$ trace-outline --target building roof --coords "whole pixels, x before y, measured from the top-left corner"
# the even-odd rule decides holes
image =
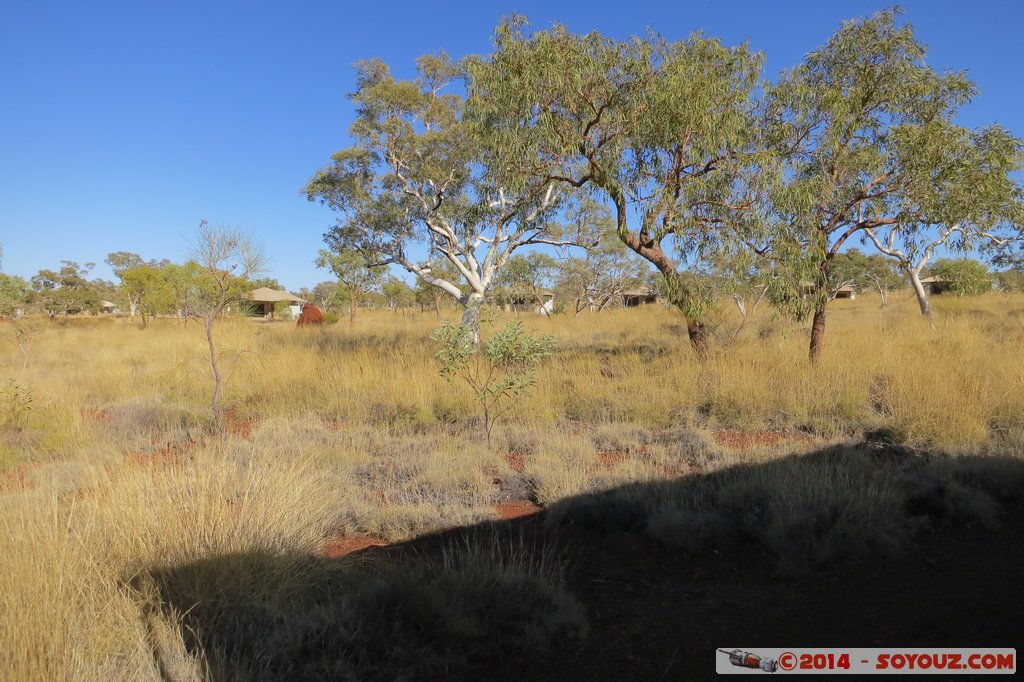
[[[495,290],[495,294],[502,294],[510,296],[534,298],[535,294],[533,289],[523,285],[515,285],[503,289],[499,288]],[[556,295],[552,290],[544,288],[536,289],[536,294],[543,298],[552,298]]]
[[[302,298],[286,291],[278,291],[265,287],[261,287],[254,290],[249,293],[249,299],[258,302],[278,302],[282,301],[301,302],[306,302]]]
[[[943,283],[949,281],[944,278],[935,276],[929,276],[931,277],[923,278],[919,281],[922,283]]]
[[[835,290],[836,293],[850,293],[855,292],[855,288],[851,285],[844,285]]]
[[[101,308],[105,308],[109,307],[112,308],[116,308],[117,306],[116,304],[109,301],[104,300],[100,300],[99,304]]]
[[[649,288],[641,287],[625,289],[622,293],[623,296],[629,296],[633,297],[642,296],[657,296],[657,291]]]

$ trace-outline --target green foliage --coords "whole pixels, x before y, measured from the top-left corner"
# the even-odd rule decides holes
[[[97,311],[100,298],[90,284],[87,278],[94,264],[88,263],[81,267],[76,261],[61,261],[61,268],[57,271],[43,269],[30,279],[33,292],[33,299],[52,315],[78,313],[89,310]]]
[[[369,263],[398,265],[466,306],[485,295],[510,256],[517,249],[532,244],[571,245],[579,241],[553,219],[567,192],[557,191],[548,178],[509,174],[499,167],[490,151],[497,128],[465,118],[465,98],[450,91],[466,76],[462,65],[443,54],[420,57],[415,80],[396,80],[379,59],[357,64],[356,90],[351,96],[357,115],[349,133],[356,144],[333,155],[332,163],[318,172],[304,188],[308,199],[326,204],[339,213],[339,223],[323,237],[333,253],[359,252]],[[418,248],[448,262],[453,268],[447,274],[411,260],[407,254]]]
[[[293,304],[289,301],[278,301],[274,307],[274,314],[275,318],[283,320],[289,320],[293,319],[292,308]]]
[[[381,284],[385,273],[381,267],[373,267],[363,252],[351,249],[335,244],[335,250],[320,250],[315,263],[318,268],[330,269],[338,279],[334,300],[338,303],[348,305],[350,312],[350,323],[354,323],[356,311],[365,295]]]
[[[318,268],[329,269],[337,278],[339,282],[346,290],[364,293],[379,285],[383,279],[384,274],[381,268],[371,268],[370,264],[362,253],[352,250],[331,251],[321,250],[316,258],[315,263]]]
[[[931,266],[929,273],[934,276],[946,281],[949,291],[959,296],[972,296],[979,295],[988,291],[992,288],[993,279],[986,266],[982,263],[973,259],[940,259]]]
[[[174,270],[168,267],[159,268],[153,265],[146,264],[124,270],[120,274],[122,294],[128,299],[130,304],[141,313],[143,324],[147,323],[148,319],[157,315],[172,312],[178,299],[172,278]]]
[[[335,281],[327,281],[319,283],[313,287],[313,290],[303,297],[312,301],[315,306],[323,313],[331,312],[343,303],[339,294],[339,282]]]
[[[897,263],[879,253],[865,254],[858,249],[854,248],[838,253],[834,258],[829,272],[831,293],[844,285],[850,285],[860,290],[875,288],[882,291],[890,291],[903,284],[904,279],[897,269]]]
[[[395,311],[400,308],[404,308],[412,306],[416,300],[414,290],[405,282],[393,276],[389,276],[384,282],[381,287],[381,292],[390,310]]]
[[[139,255],[132,252],[120,251],[118,252],[109,253],[104,261],[109,265],[115,276],[121,279],[125,271],[140,267],[147,264]]]
[[[615,214],[614,231],[622,243],[662,271],[669,300],[695,322],[714,300],[697,279],[682,276],[676,260],[691,258],[728,235],[723,227],[748,221],[753,190],[768,175],[763,168],[755,172],[753,98],[762,57],[745,46],[729,47],[699,34],[675,43],[656,37],[616,41],[595,32],[577,37],[561,25],[527,35],[524,18],[514,16],[497,27],[494,54],[469,61],[470,93],[467,112],[480,125],[493,129],[489,150],[508,176],[553,178],[569,187],[590,186],[611,200]]]
[[[263,288],[263,287],[279,291],[286,290],[276,278],[268,277],[258,277],[260,278],[250,279],[249,285],[252,289]]]
[[[524,331],[521,322],[515,321],[486,341],[480,349],[476,348],[472,329],[464,325],[445,324],[435,332],[434,337],[441,347],[435,357],[441,362],[440,373],[451,384],[457,377],[470,388],[483,413],[485,431],[489,444],[491,431],[495,422],[527,395],[536,383],[538,365],[554,351],[555,342],[552,336],[533,337]]]
[[[230,303],[244,300],[251,286],[250,278],[262,274],[267,258],[260,245],[236,228],[219,227],[214,229],[204,219],[200,224],[189,262],[176,273],[182,280],[176,283],[181,287],[188,314],[210,321],[219,317]]]
[[[748,233],[747,240],[769,257],[788,286],[773,300],[789,313],[803,314],[807,306],[790,288],[806,280],[813,285],[813,305],[822,315],[811,345],[812,360],[818,356],[824,326],[824,311],[836,278],[831,270],[843,244],[859,233],[874,238],[873,230],[890,230],[886,242],[904,244],[903,267],[928,248],[930,233],[941,226],[959,226],[961,238],[953,247],[966,248],[971,239],[1005,226],[1020,209],[1012,173],[1021,166],[1020,141],[998,126],[971,131],[954,123],[955,114],[977,91],[963,72],[938,72],[925,62],[925,46],[916,40],[909,25],[896,25],[897,10],[889,10],[864,19],[845,22],[824,46],[808,54],[803,63],[766,88],[763,127],[768,148],[782,164],[783,172],[767,192],[767,219]]]
[[[28,304],[31,291],[28,282],[21,277],[0,273],[0,317],[13,317]]]
[[[1020,293],[1024,292],[1024,270],[1018,269],[1011,269],[993,273],[994,280],[1000,291],[1007,293]]]

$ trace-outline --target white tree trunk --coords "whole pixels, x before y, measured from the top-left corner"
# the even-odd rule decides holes
[[[906,269],[911,281],[912,286],[920,308],[921,314],[930,320],[932,313],[927,292],[924,287],[921,281],[919,271],[912,267]]]

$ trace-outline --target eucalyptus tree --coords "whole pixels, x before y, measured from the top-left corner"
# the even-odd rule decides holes
[[[14,341],[23,356],[23,368],[27,367],[30,356],[30,350],[35,340],[43,331],[42,326],[38,320],[24,314],[29,302],[31,293],[29,283],[24,279],[15,275],[8,275],[0,272],[0,322],[5,321],[10,325]]]
[[[90,262],[80,266],[76,261],[63,260],[58,271],[43,269],[31,278],[31,287],[34,293],[33,297],[51,317],[61,313],[65,315],[98,308],[99,297],[90,285],[87,277],[95,264]]]
[[[860,289],[876,289],[879,295],[881,307],[888,307],[888,294],[905,282],[897,268],[897,263],[879,253],[865,254],[855,247],[836,254],[830,269],[829,297],[833,299],[841,288],[848,285]]]
[[[572,300],[572,312],[576,317],[585,310],[594,313],[621,303],[623,296],[629,289],[642,287],[646,269],[643,261],[616,239],[605,239],[583,255],[567,259],[559,264],[555,290],[565,299]]]
[[[441,317],[441,303],[444,298],[449,296],[443,289],[429,284],[423,278],[416,278],[415,298],[423,311],[428,306],[432,307],[437,318]],[[458,281],[460,275],[446,258],[440,257],[435,257],[422,264],[423,269],[435,277],[449,281]]]
[[[315,285],[311,291],[303,295],[307,298],[320,310],[324,313],[332,312],[339,304],[339,293],[338,288],[340,284],[336,281],[324,281]]]
[[[993,283],[993,277],[988,268],[981,262],[970,258],[961,258],[955,259],[947,258],[937,260],[930,269],[931,273],[945,282],[950,292],[959,296],[975,296],[991,291]]]
[[[626,290],[641,286],[647,269],[646,263],[616,238],[616,224],[607,206],[597,201],[592,197],[584,196],[566,217],[584,227],[591,236],[593,245],[581,254],[559,261],[555,287],[560,300],[572,302],[573,316],[577,316],[583,311],[597,312],[621,302]]]
[[[995,126],[973,134],[953,123],[958,108],[968,102],[976,90],[963,72],[939,73],[924,62],[925,47],[915,39],[910,25],[897,26],[895,9],[864,19],[845,22],[824,46],[808,54],[804,62],[767,89],[766,117],[775,147],[785,160],[783,179],[770,193],[773,219],[767,237],[757,245],[758,252],[772,258],[780,269],[790,272],[789,283],[813,282],[813,294],[808,302],[798,295],[787,296],[797,314],[814,311],[809,345],[811,362],[817,362],[823,346],[832,264],[844,243],[859,233],[870,237],[875,230],[897,229],[911,236],[917,227],[971,223],[987,224],[1000,210],[998,197],[1010,186],[1005,175],[1015,166],[1007,155],[1015,145],[1004,130]],[[979,202],[971,201],[981,182]]]
[[[554,257],[544,252],[534,251],[523,254],[515,254],[508,261],[498,284],[515,300],[527,295],[534,300],[540,313],[546,316],[551,316],[551,311],[545,304],[543,293],[552,286],[558,269],[558,264]]]
[[[939,247],[951,244],[955,247],[958,242],[951,240],[955,233],[963,233],[959,223],[941,228],[937,233],[906,233],[897,226],[890,227],[882,237],[873,230],[864,230],[879,252],[893,259],[907,275],[923,316],[930,319],[933,315],[928,293],[922,281],[922,274]]]
[[[509,175],[597,190],[612,204],[617,239],[661,272],[670,303],[684,313],[691,345],[701,360],[710,352],[703,314],[713,299],[696,278],[685,276],[685,261],[729,232],[752,205],[751,182],[759,178],[749,153],[756,130],[752,124],[753,96],[762,58],[746,46],[730,47],[696,33],[687,40],[673,42],[654,36],[619,42],[595,32],[579,37],[559,25],[527,35],[525,18],[512,17],[497,27],[492,56],[470,60],[470,113],[495,131],[491,136],[495,158]]]
[[[127,271],[146,265],[145,261],[136,253],[124,251],[108,253],[104,261],[111,269],[122,285],[121,292],[127,299],[131,319],[134,320],[139,303],[139,297],[141,293],[136,287],[125,287],[123,275]]]
[[[721,340],[731,341],[736,338],[760,305],[767,297],[771,286],[770,274],[765,267],[765,263],[739,244],[731,244],[705,254],[702,264],[697,264],[708,286],[712,287],[716,294],[732,300],[740,317],[740,323],[735,327],[728,329],[721,324],[717,324],[716,335]]]
[[[1012,175],[1020,170],[1024,161],[1021,140],[999,125],[973,131],[951,126],[931,141],[934,146],[923,155],[922,161],[931,163],[931,174],[913,189],[922,210],[910,220],[882,228],[864,230],[867,236],[879,252],[895,260],[909,278],[922,314],[929,319],[932,314],[927,292],[921,281],[921,275],[940,246],[962,253],[979,246],[1005,254],[1006,247],[1019,239],[1019,227],[1024,221],[1024,203],[1019,185]]]
[[[399,308],[403,309],[411,306],[415,304],[415,297],[414,290],[404,281],[392,275],[387,278],[381,285],[380,290],[389,309],[393,312],[397,312]]]
[[[331,163],[311,178],[304,191],[311,201],[319,200],[339,213],[338,224],[324,236],[335,253],[350,251],[360,253],[371,268],[395,264],[447,293],[464,308],[463,324],[472,329],[474,338],[479,344],[479,310],[487,292],[515,250],[533,244],[568,246],[577,242],[554,220],[565,193],[551,180],[519,177],[494,172],[488,128],[465,118],[465,99],[456,91],[465,78],[461,65],[443,54],[421,57],[417,62],[418,76],[412,80],[396,80],[380,59],[357,64],[356,91],[350,96],[356,107],[356,118],[349,131],[355,144],[334,154]],[[415,250],[436,254],[448,261],[459,277],[449,278],[416,259]]]
[[[30,285],[24,278],[14,275],[8,275],[0,272],[0,317],[6,317],[13,318],[18,316],[20,311],[27,307],[31,293]]]
[[[338,280],[337,292],[347,298],[349,306],[349,320],[350,328],[354,327],[357,310],[363,297],[384,281],[384,272],[380,267],[371,268],[362,252],[339,249],[335,251],[321,250],[315,262],[317,267],[331,270]]]

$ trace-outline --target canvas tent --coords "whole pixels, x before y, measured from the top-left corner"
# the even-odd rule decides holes
[[[833,296],[834,299],[856,299],[856,291],[854,287],[848,284],[840,287],[834,291]]]
[[[654,289],[645,287],[626,289],[622,294],[623,304],[624,307],[637,307],[641,305],[656,303],[658,300],[658,294]]]
[[[301,310],[301,304],[307,302],[300,297],[285,291],[274,290],[266,287],[261,287],[250,292],[249,299],[253,304],[255,314],[261,315],[269,319],[273,319],[275,307],[280,302],[289,302],[292,306],[293,315],[297,316]]]
[[[931,295],[936,294],[941,294],[948,290],[950,286],[950,282],[943,278],[935,276],[929,276],[931,277],[922,278],[920,281],[927,294]]]

